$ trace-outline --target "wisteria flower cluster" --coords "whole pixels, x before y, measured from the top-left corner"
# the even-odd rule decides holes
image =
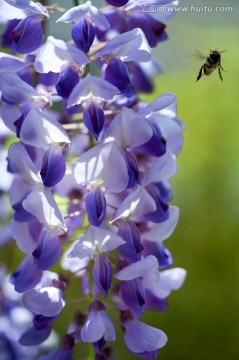
[[[63,9],[56,5],[47,5],[47,1],[37,2],[26,0],[0,0],[0,22],[5,24],[1,39],[5,52],[0,53],[1,122],[0,137],[4,149],[1,156],[1,214],[10,220],[4,228],[5,239],[0,239],[3,245],[11,236],[25,257],[9,278],[7,270],[1,267],[1,286],[0,345],[2,358],[11,359],[71,360],[78,346],[93,345],[95,359],[115,360],[112,343],[116,340],[115,322],[120,322],[126,347],[134,356],[147,359],[157,358],[157,351],[167,343],[167,337],[164,332],[141,321],[141,315],[148,309],[158,312],[167,310],[167,296],[182,285],[186,273],[184,269],[171,267],[174,259],[163,243],[173,232],[179,217],[179,208],[169,204],[172,198],[170,180],[177,172],[176,158],[181,149],[184,126],[176,115],[176,96],[172,93],[164,93],[149,104],[140,100],[139,93],[153,91],[153,77],[161,68],[152,55],[152,49],[166,39],[165,22],[174,12],[167,12],[167,6],[175,6],[179,1],[163,0],[107,0],[101,10],[90,1],[74,2],[70,9]],[[54,333],[54,326],[63,309],[71,306],[73,302],[78,304],[78,310],[66,326],[64,338],[50,350],[46,340]],[[71,39],[67,42],[46,33],[46,24],[54,13],[59,14],[56,26],[71,28]],[[161,13],[141,12],[146,1],[148,5],[163,5],[166,10]],[[73,279],[79,282],[79,290],[74,299],[69,290]],[[7,193],[12,210],[4,204]],[[85,304],[90,310],[84,313]]]

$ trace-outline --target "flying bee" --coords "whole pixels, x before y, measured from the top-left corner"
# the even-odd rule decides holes
[[[218,73],[221,80],[222,82],[223,80],[221,70],[225,71],[222,66],[221,63],[221,53],[225,52],[226,50],[220,52],[216,50],[210,50],[210,53],[208,57],[206,57],[200,54],[199,55],[201,59],[205,59],[205,62],[200,69],[198,76],[196,81],[200,80],[201,76],[204,75],[209,76],[216,68],[218,69]]]

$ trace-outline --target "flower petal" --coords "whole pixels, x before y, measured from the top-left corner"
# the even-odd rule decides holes
[[[131,264],[121,270],[116,274],[114,276],[116,279],[124,281],[132,280],[143,276],[146,276],[148,272],[154,272],[158,270],[158,262],[156,258],[152,255],[150,255],[140,261]]]
[[[70,65],[76,65],[81,66],[85,65],[89,62],[88,58],[82,51],[71,45],[66,43],[62,40],[56,39],[52,36],[48,36],[46,42],[37,56],[35,62],[35,68],[37,72],[42,73],[54,72],[55,73],[60,73],[62,66],[67,64]]]
[[[68,256],[71,258],[78,257],[81,259],[88,256],[92,256],[95,254],[111,251],[115,249],[119,246],[125,243],[125,241],[117,235],[106,229],[101,228],[94,226],[90,226],[86,234],[80,238],[80,239],[76,244],[73,249]]]
[[[169,206],[169,218],[165,221],[157,225],[154,225],[151,229],[146,232],[142,234],[142,238],[150,241],[155,242],[162,241],[166,239],[171,235],[175,228],[177,224],[179,217],[179,210],[177,207],[173,206]]]
[[[74,173],[76,180],[79,184],[86,185],[90,184],[94,185],[99,186],[103,185],[108,191],[112,191],[118,193],[122,191],[127,187],[128,181],[128,173],[125,161],[119,150],[118,150],[113,142],[109,142],[111,143],[101,144],[89,150],[82,155],[77,162],[75,166]],[[111,169],[114,168],[114,171]]]
[[[55,316],[59,314],[65,305],[65,301],[62,298],[62,292],[58,289],[54,287],[46,287],[39,289],[33,289],[28,291],[23,294],[22,299],[22,303],[25,307],[31,311],[36,314],[41,314],[48,317]]]
[[[135,319],[134,320],[130,320],[125,323],[124,326],[126,330],[124,337],[124,342],[125,340],[126,345],[131,351],[135,353],[139,353],[150,352],[162,347],[167,343],[167,337],[165,333],[159,329],[150,326],[139,321]]]
[[[107,43],[103,49],[95,54],[99,57],[111,56],[117,57],[126,62],[135,61],[146,62],[151,59],[151,49],[149,46],[145,36],[142,30],[138,28],[132,30],[119,35],[114,38]]]

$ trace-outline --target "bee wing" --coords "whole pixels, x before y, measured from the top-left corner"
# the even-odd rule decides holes
[[[204,60],[206,59],[206,56],[199,51],[197,50],[195,50],[195,56],[197,59]]]
[[[200,52],[201,51],[195,50],[194,54],[188,55],[186,56],[195,58],[197,59],[200,60],[205,60],[207,57]]]

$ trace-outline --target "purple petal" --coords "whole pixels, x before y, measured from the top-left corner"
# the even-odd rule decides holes
[[[40,223],[48,225],[51,228],[55,228],[58,234],[66,232],[66,227],[63,221],[63,219],[59,209],[52,195],[51,191],[46,188],[36,188],[31,192],[23,202],[23,206],[26,210],[32,214],[38,219]]]
[[[145,276],[149,273],[153,272],[158,271],[158,264],[157,260],[154,256],[150,255],[140,261],[133,263],[121,270],[116,274],[114,276],[116,279],[124,281],[132,280],[140,277]]]
[[[35,216],[25,210],[22,204],[22,203],[28,194],[26,194],[21,200],[13,205],[12,206],[12,207],[15,211],[14,216],[14,220],[21,222],[30,222],[35,220]]]
[[[81,331],[81,338],[83,342],[88,342],[93,343],[98,341],[103,338],[107,341],[115,341],[116,336],[113,324],[111,320],[107,314],[104,310],[104,308],[102,309],[97,310],[97,307],[94,311],[94,306],[90,306],[90,312],[86,322],[83,327]],[[97,300],[90,305],[93,305],[97,302],[97,303],[101,303]]]
[[[42,276],[42,271],[36,268],[34,264],[33,259],[30,255],[23,260],[17,269],[13,272],[11,276],[10,281],[14,286],[16,291],[20,293],[22,293],[28,290],[33,288],[34,286],[38,284]]]
[[[17,174],[24,181],[28,184],[33,182],[37,183],[41,183],[41,181],[38,177],[36,173],[37,172],[35,167],[26,149],[22,143],[18,142],[11,144],[8,153],[9,168],[10,168],[12,173]]]
[[[154,120],[155,126],[157,123],[157,127],[159,127],[161,131],[163,136],[166,140],[167,144],[167,149],[169,149],[173,154],[177,156],[180,152],[183,145],[183,132],[185,128],[181,121],[177,118],[172,118],[167,116],[161,115],[156,115]]]
[[[129,189],[134,188],[138,183],[139,185],[139,171],[136,159],[134,155],[129,151],[125,150],[124,149],[121,153],[123,157],[124,157],[128,172],[129,180],[127,185],[127,189]]]
[[[148,142],[140,146],[137,150],[143,153],[145,152],[153,156],[157,156],[158,157],[163,155],[166,151],[166,141],[167,141],[163,136],[159,127],[158,124],[153,121],[154,120],[150,118],[146,120],[151,127],[153,132],[152,136]]]
[[[137,278],[136,280],[122,281],[120,285],[120,296],[123,301],[127,306],[135,314],[138,316],[142,314],[142,313],[145,309],[145,290],[141,283]]]
[[[176,174],[177,170],[177,166],[176,159],[174,155],[172,155],[170,151],[166,151],[166,153],[157,159],[146,172],[144,176],[143,182],[142,182],[144,186],[154,182],[164,181],[167,180]]]
[[[139,115],[132,110],[127,108],[123,108],[119,114],[115,116],[112,122],[107,129],[104,134],[104,141],[110,141],[115,140],[121,147],[126,148],[124,147],[132,148],[138,146],[147,142],[152,137],[153,133],[151,126],[146,122],[144,118]]]
[[[167,203],[163,200],[161,196],[160,187],[157,186],[157,182],[153,184],[147,185],[146,189],[150,195],[154,200],[155,201],[156,209],[155,211],[144,214],[147,220],[157,223],[161,223],[165,221],[169,218],[169,213],[168,209],[169,207]]]
[[[106,200],[103,192],[98,188],[97,188],[88,193],[85,200],[85,206],[88,218],[89,221],[91,225],[98,226],[101,224],[105,217],[106,211]]]
[[[151,352],[164,346],[167,341],[167,337],[164,332],[160,330],[143,323],[135,319],[127,321],[124,325],[126,331],[124,336],[124,340],[127,346],[132,352],[137,353]]]
[[[17,104],[19,103],[27,100],[27,101],[31,100],[31,97],[35,97],[35,99],[40,99],[41,97],[34,88],[19,78],[15,73],[8,71],[4,71],[0,73],[0,87],[2,91],[2,100],[3,100],[11,104]]]
[[[119,9],[114,9],[116,8],[108,7],[110,8],[105,8],[104,13],[105,16],[110,25],[110,29],[114,31],[116,34],[119,33],[123,33],[128,30],[127,29],[127,23],[128,19],[125,17],[125,13]],[[97,37],[100,41],[105,42],[103,41],[108,41],[108,30],[101,27],[97,27],[96,30]]]
[[[59,316],[46,317],[42,315],[35,315],[33,319],[33,324],[35,329],[37,330],[41,330],[46,328],[52,326],[58,317]]]
[[[167,311],[168,309],[168,303],[166,299],[161,299],[153,295],[150,291],[146,290],[145,295],[146,304],[146,308],[155,311]]]
[[[153,81],[156,75],[160,73],[164,70],[163,66],[156,60],[153,57],[150,62],[144,63],[138,63],[134,62],[129,64],[129,68],[133,78],[131,82],[134,88],[135,88],[140,92],[144,92],[148,93],[153,91],[154,87],[154,83]]]
[[[51,146],[49,150],[48,149],[44,156],[42,167],[40,173],[44,186],[48,187],[52,187],[59,183],[64,176],[66,169],[65,159],[61,148],[57,146]]]
[[[84,18],[80,19],[77,23],[73,25],[71,35],[72,33],[72,38],[77,48],[86,53],[90,50],[90,48],[93,43],[95,36],[95,29],[93,25],[88,21]]]
[[[108,291],[110,289],[112,277],[112,269],[111,264],[108,259],[102,256],[97,256],[94,261],[94,264],[92,270],[92,275],[96,285],[98,289],[103,295],[106,299]]]
[[[173,93],[168,92],[163,94],[157,98],[152,102],[139,111],[140,114],[144,116],[152,114],[158,111],[160,115],[164,115],[170,117],[175,117],[177,112],[176,95]]]
[[[58,94],[64,98],[65,99],[67,99],[73,89],[79,81],[79,76],[77,72],[70,66],[66,66],[68,65],[62,67],[59,76],[55,85]]]
[[[35,346],[40,344],[46,340],[49,337],[52,330],[51,326],[44,329],[40,330],[35,329],[32,325],[27,331],[23,333],[19,340],[19,343],[24,346]]]
[[[141,12],[132,12],[130,17],[129,18],[128,26],[128,30],[131,30],[135,28],[140,28],[144,33],[150,46],[152,47],[156,47],[158,43],[162,38],[162,35],[166,26],[162,23],[153,18],[150,14]]]
[[[118,250],[123,259],[130,263],[139,261],[141,257],[141,253],[143,249],[141,242],[140,232],[134,223],[127,222],[123,222],[119,224],[119,225],[117,234],[123,239],[127,242],[119,247]]]
[[[22,299],[22,305],[31,311],[36,314],[41,314],[47,317],[55,316],[59,314],[62,310],[65,305],[65,301],[62,298],[62,292],[58,289],[54,287],[47,287],[39,289],[33,289],[28,291],[23,294]]]
[[[3,48],[7,47],[11,47],[12,43],[12,38],[11,33],[14,28],[19,24],[21,20],[17,19],[13,19],[8,21],[7,21],[4,29],[1,36],[1,47]],[[7,55],[6,53],[5,55]]]
[[[150,241],[144,240],[143,244],[144,244],[143,256],[153,255],[157,258],[159,267],[159,269],[163,269],[168,267],[172,265],[173,261],[172,255],[171,254],[168,249],[165,248],[163,243],[159,241],[157,242]]]
[[[98,138],[102,130],[104,125],[104,121],[105,117],[104,116],[104,112],[100,106],[93,102],[90,102],[90,104],[86,106],[86,107],[83,112],[83,119],[84,123],[89,131],[95,139],[96,140],[98,140]]]
[[[126,64],[122,61],[119,59],[115,58],[110,60],[106,68],[105,73],[105,79],[112,84],[118,88],[123,95],[129,98],[132,96],[132,92],[130,80],[130,76],[129,71]]]
[[[36,246],[36,244],[31,235],[29,228],[29,224],[27,223],[20,223],[16,221],[13,221],[12,226],[12,235],[13,237],[16,241],[17,245],[21,251],[28,255],[31,255],[34,250]],[[34,238],[38,239],[38,235],[36,231],[36,235],[35,234]]]
[[[134,61],[145,62],[149,61],[151,58],[151,50],[146,39],[144,34],[141,29],[138,28],[133,30],[126,32],[117,36],[113,39],[108,42],[103,49],[96,54],[99,57],[111,56],[117,57],[126,62]]]
[[[51,268],[58,260],[61,254],[61,248],[58,236],[57,236],[50,230],[43,230],[40,236],[39,241],[36,248],[32,254],[34,259],[35,264],[39,269],[43,270],[47,270]]]
[[[106,0],[107,2],[108,3],[113,6],[120,7],[128,3],[129,0]]]
[[[23,69],[28,66],[29,66],[29,63],[28,63],[22,59],[6,53],[0,52],[0,71],[17,71]]]
[[[54,143],[63,145],[64,144],[70,144],[70,139],[63,127],[58,122],[56,118],[46,111],[42,111],[36,108],[32,108],[27,114],[21,127],[21,140],[26,144],[42,148]]]
[[[169,218],[161,224],[155,225],[150,229],[147,232],[143,233],[142,238],[151,241],[155,242],[162,241],[166,239],[171,235],[175,228],[177,224],[179,217],[179,210],[178,208],[174,206],[170,206],[169,209]]]
[[[126,219],[133,216],[141,216],[150,212],[152,212],[156,210],[156,205],[154,200],[149,194],[142,186],[138,186],[136,189],[131,192],[119,206],[117,210],[115,212],[112,218],[111,222],[113,222],[120,219]]]
[[[12,51],[16,53],[28,53],[32,52],[41,46],[43,42],[44,37],[42,28],[41,19],[37,16],[32,15],[23,20],[13,29],[12,34],[13,43],[12,44]]]

